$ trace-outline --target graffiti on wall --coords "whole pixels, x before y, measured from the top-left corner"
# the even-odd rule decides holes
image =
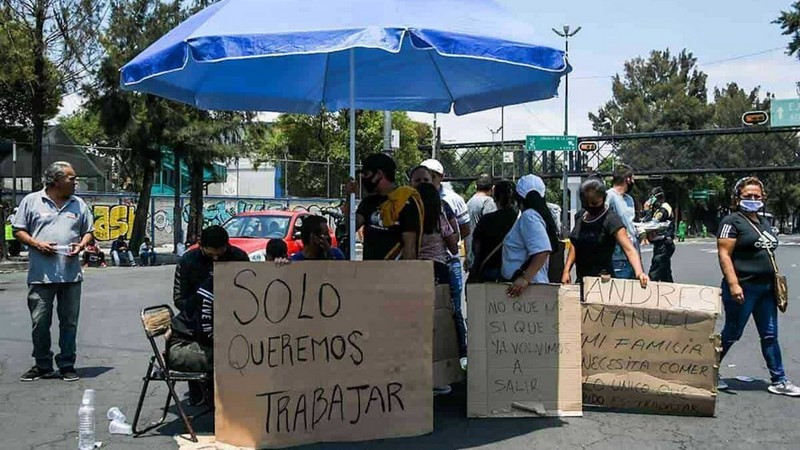
[[[125,236],[129,240],[133,230],[133,225],[135,214],[135,206],[123,204],[121,205],[99,205],[95,204],[92,207],[94,218],[95,238],[99,241],[105,241],[114,240],[121,236]]]

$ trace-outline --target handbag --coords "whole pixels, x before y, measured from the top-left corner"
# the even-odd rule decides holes
[[[777,309],[784,313],[785,313],[788,307],[788,283],[786,275],[781,274],[778,268],[774,254],[770,248],[765,248],[769,256],[774,270],[774,294],[776,301]],[[761,235],[762,231],[752,223],[752,221],[742,214],[746,221]]]

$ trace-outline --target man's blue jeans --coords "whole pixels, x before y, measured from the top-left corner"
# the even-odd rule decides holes
[[[459,350],[459,356],[463,357],[467,356],[467,334],[466,326],[461,305],[464,283],[462,265],[461,260],[457,257],[451,260],[448,265],[450,272],[450,291],[454,314],[454,318],[456,326]]]
[[[613,278],[624,279],[635,279],[635,272],[630,264],[627,259],[623,260],[613,260],[612,264],[614,269]]]
[[[747,283],[741,284],[744,294],[744,304],[739,304],[732,297],[727,282],[723,280],[722,285],[722,297],[725,314],[725,323],[722,333],[722,360],[735,342],[740,339],[751,315],[752,315],[760,337],[762,353],[770,373],[772,382],[780,382],[786,379],[782,362],[781,352],[778,340],[778,323],[776,302],[772,283],[751,284]]]
[[[56,302],[56,310],[59,322],[59,354],[55,356],[55,361],[59,369],[74,367],[76,359],[76,340],[80,307],[81,287],[81,281],[70,283],[30,284],[27,300],[32,322],[33,357],[36,361],[36,366],[45,370],[53,370],[53,353],[51,349],[51,335],[50,330],[54,306]]]

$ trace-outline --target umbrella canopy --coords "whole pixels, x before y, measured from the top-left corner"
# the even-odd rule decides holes
[[[337,110],[354,106],[358,109],[403,110],[464,114],[496,107],[555,97],[561,76],[569,70],[562,51],[534,44],[533,28],[504,11],[491,0],[223,0],[192,16],[122,67],[121,87],[149,93],[212,110],[259,110],[315,114],[322,108]],[[350,105],[350,49],[354,49],[355,105]]]
[[[355,109],[404,110],[463,114],[502,106],[555,97],[560,77],[571,70],[562,51],[534,44],[532,29],[489,0],[222,0],[200,11],[155,42],[121,69],[122,88],[158,95],[204,109],[270,111],[315,114],[323,107],[330,111],[350,108],[350,176],[355,177]],[[355,195],[350,195],[350,237],[355,235]],[[355,240],[350,238],[350,257],[355,257]]]

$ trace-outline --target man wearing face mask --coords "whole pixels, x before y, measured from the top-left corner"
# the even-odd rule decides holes
[[[629,194],[635,182],[632,168],[624,164],[617,164],[614,171],[611,188],[607,190],[606,204],[610,210],[616,214],[622,222],[635,249],[639,252],[638,234],[633,223],[635,216],[635,204],[633,199]],[[629,279],[635,278],[635,272],[621,247],[617,245],[614,250],[612,261],[614,270],[613,276],[616,278]]]
[[[655,222],[659,225],[657,229],[647,232],[648,241],[653,244],[653,255],[649,275],[651,281],[674,282],[671,267],[671,259],[675,251],[674,239],[675,235],[674,215],[672,208],[664,199],[664,190],[660,187],[654,187],[648,200],[644,205],[645,213],[644,222]]]
[[[361,184],[369,195],[360,202],[356,212],[356,229],[364,227],[363,260],[379,260],[416,259],[418,255],[423,224],[422,217],[424,210],[420,196],[413,188],[405,186],[399,187],[395,184],[396,164],[392,158],[383,153],[371,154],[363,160],[360,175]],[[348,187],[348,192],[354,192],[355,184],[351,183]]]

